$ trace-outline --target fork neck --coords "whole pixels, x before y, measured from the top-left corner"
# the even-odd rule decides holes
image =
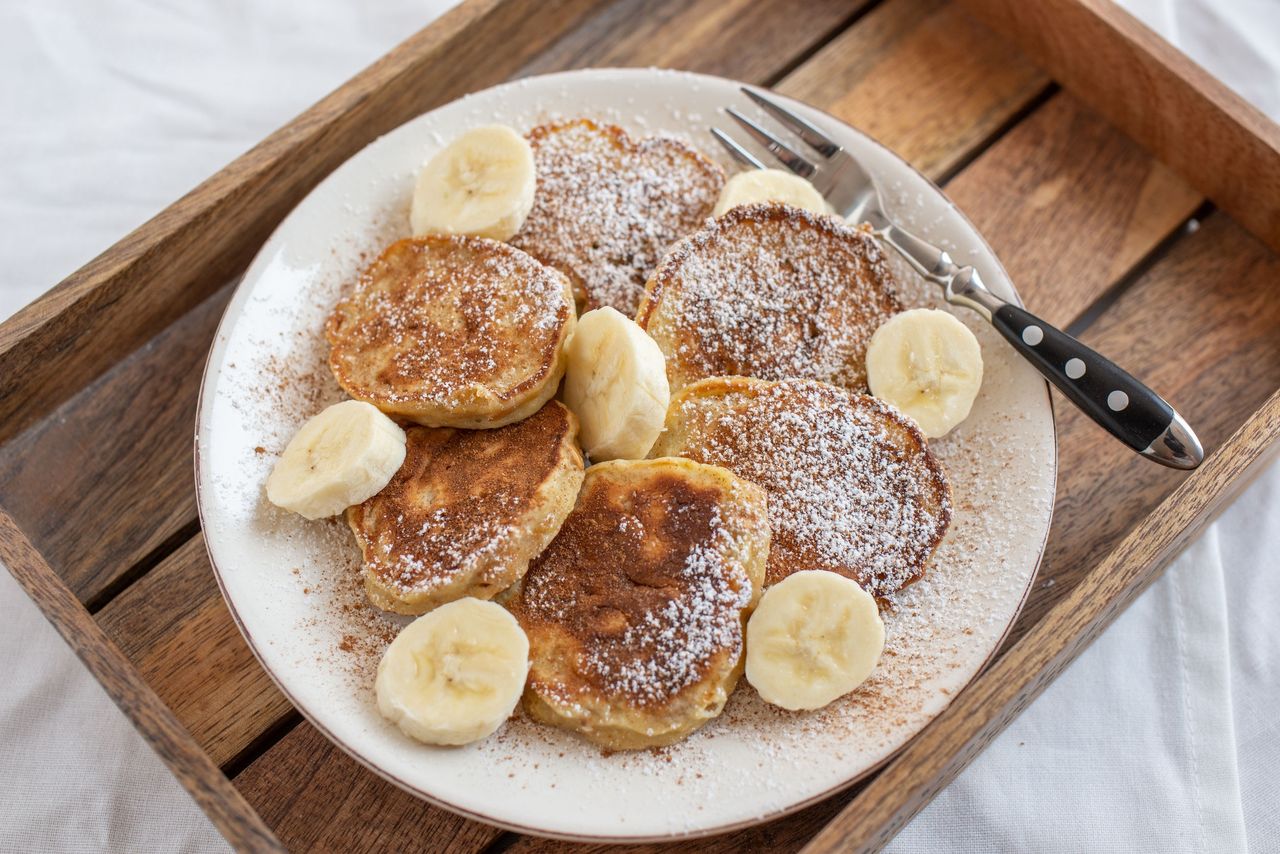
[[[882,215],[864,216],[875,235],[898,252],[920,275],[944,288],[948,302],[969,307],[990,320],[996,311],[1005,303],[985,286],[977,270],[970,266],[959,267],[946,251],[903,229]]]

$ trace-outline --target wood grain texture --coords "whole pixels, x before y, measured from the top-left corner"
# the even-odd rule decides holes
[[[1169,166],[1276,250],[1280,252],[1280,127],[1110,0],[962,0],[965,6],[997,30],[1016,41],[1057,80]]]
[[[838,31],[844,22],[868,5],[871,0],[810,0],[800,13],[793,0],[624,0],[608,3],[537,56],[518,73],[517,77],[575,68],[625,66],[653,66],[702,72],[768,85],[811,47]]]
[[[97,616],[98,622],[215,763],[223,766],[240,756],[256,739],[294,714],[291,704],[266,675],[236,627],[216,584],[202,537],[198,534],[111,602]]]
[[[1073,321],[1191,216],[1203,198],[1143,150],[1068,94],[1058,93],[1010,131],[945,186],[948,194],[975,224],[1001,260],[1029,309],[1059,326]]]
[[[81,605],[71,590],[62,582],[10,516],[0,510],[0,559],[116,704],[121,708],[230,844],[242,851],[284,851],[275,837],[230,782],[199,747],[121,651]]]
[[[896,0],[879,5],[775,86],[778,91],[818,106],[876,138],[935,181],[945,177],[1046,89],[1049,80],[1013,46],[944,0]]]
[[[373,139],[425,110],[506,78],[579,19],[593,5],[592,0],[467,0],[408,40],[25,308],[0,325],[0,442],[17,434],[239,273],[286,212],[327,173]]]
[[[1081,307],[1112,282],[1111,272],[1126,269],[1193,208],[1196,198],[1165,174],[1163,179],[1147,157],[1105,125],[1090,121],[1070,99],[1059,96],[1029,117],[1030,130],[1015,129],[952,181],[952,192],[970,193],[970,202],[963,203],[972,214],[990,212],[984,226],[999,251],[1029,241],[1029,250],[1022,264],[1032,273],[1037,248],[1072,250],[1073,245],[1065,236],[1085,231],[1126,236],[1113,241],[1080,241],[1078,259],[1095,280],[1095,287],[1076,297],[1075,309]],[[785,838],[798,845],[841,805],[837,801],[817,806],[785,822],[723,838],[726,846],[782,843]],[[970,98],[972,122],[992,122],[991,103],[1002,104],[1002,121],[1016,113],[1038,92],[1043,80],[1031,81],[1013,100],[1001,94],[995,99]],[[1056,195],[1058,230],[1036,229],[1025,235],[1020,229],[1023,219],[1043,215],[1046,187],[1069,187]],[[878,61],[861,66],[865,71],[901,65],[883,34],[884,23],[874,15],[889,7],[881,7],[856,25],[882,27],[877,39]],[[828,62],[842,63],[831,72],[849,78],[850,71],[843,65],[854,52],[823,50],[796,73],[814,81],[828,77],[812,68]],[[228,725],[226,712],[212,705],[210,717],[191,722],[199,732],[218,732]],[[1075,290],[1034,280],[1022,285],[1035,306],[1041,307],[1037,295]],[[1176,188],[1162,195],[1181,203],[1154,210],[1140,200],[1162,194],[1140,189],[1151,186]],[[227,616],[221,613],[221,642],[231,644],[248,654]],[[906,27],[895,31],[906,40],[903,50],[918,58],[922,49]],[[337,753],[318,774],[326,777],[339,772],[349,760]],[[967,150],[950,151],[934,148],[943,154],[938,163],[958,162],[970,155]],[[977,192],[980,188],[1001,187],[1004,181],[1015,181],[1015,189],[999,194]],[[1084,144],[1071,145],[1073,132],[1100,149],[1096,158]],[[954,135],[957,146],[968,140],[985,140],[986,134]],[[264,717],[258,724],[265,730],[274,720]],[[934,14],[946,14],[946,7],[930,6]],[[1022,266],[1012,265],[1014,276],[1024,271]],[[216,686],[207,686],[210,696],[219,694]],[[900,137],[905,145],[912,146],[910,135]],[[187,689],[177,685],[169,690],[179,693]],[[258,678],[272,692],[264,674]],[[1062,305],[1063,316],[1074,307]],[[535,847],[544,843],[521,841]],[[242,732],[241,741],[253,734]]]
[[[0,448],[0,501],[82,602],[95,602],[137,564],[181,532],[195,526],[192,435],[201,375],[213,334],[232,289],[220,290],[112,368],[46,418]]]
[[[236,786],[291,851],[368,852],[428,851],[433,852],[479,852],[502,833],[496,828],[466,819],[424,803],[371,773],[345,755],[309,723],[298,726],[236,779]]]

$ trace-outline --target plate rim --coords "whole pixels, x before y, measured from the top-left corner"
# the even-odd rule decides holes
[[[1057,503],[1051,501],[1036,561],[1020,598],[1002,632],[972,676],[909,738],[878,762],[830,788],[772,812],[694,830],[654,834],[618,835],[580,834],[553,831],[512,822],[448,802],[379,767],[313,717],[296,699],[280,678],[267,664],[225,585],[208,537],[204,509],[201,446],[203,413],[213,367],[213,356],[232,317],[247,278],[241,274],[215,329],[201,375],[195,417],[193,464],[197,511],[204,548],[221,596],[236,626],[259,665],[302,718],[351,759],[412,796],[451,813],[508,831],[544,838],[583,843],[636,844],[698,839],[737,831],[782,819],[850,788],[888,765],[919,737],[986,671],[1011,634],[1039,577]],[[741,88],[752,86],[733,78],[676,69],[593,67],[560,71],[509,80],[458,97],[411,118],[385,133],[389,134],[422,116],[466,98],[501,87],[536,81],[562,80],[583,77],[621,77],[642,81],[655,75],[677,76],[690,82],[709,81]],[[1020,292],[996,252],[973,222],[935,182],[878,139],[819,107],[761,86],[750,87],[768,90],[773,97],[805,106],[882,149],[929,185],[959,218],[986,251],[1011,287],[1015,304],[1024,306]],[[246,267],[246,271],[255,264],[292,215],[335,172],[387,134],[382,134],[336,165],[283,216]],[[1049,483],[1056,495],[1060,457],[1055,404],[1048,381],[1042,380],[1052,433]]]

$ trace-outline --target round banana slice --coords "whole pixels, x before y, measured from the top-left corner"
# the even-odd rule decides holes
[[[765,701],[789,710],[810,710],[820,708],[857,688],[867,678],[877,664],[884,645],[884,628],[874,598],[854,581],[826,570],[799,571],[767,589],[747,625],[746,677]]]
[[[895,315],[879,327],[870,340],[866,356],[868,385],[873,395],[886,401],[914,420],[927,438],[942,437],[966,418],[982,384],[983,363],[980,345],[972,332],[958,319],[943,310],[915,309]]]
[[[580,421],[580,441],[593,462],[621,459],[644,459],[662,431],[670,396],[664,356],[656,342],[633,321],[610,306],[588,311],[580,317],[568,347],[568,361],[563,399]]]
[[[830,208],[823,197],[810,182],[790,172],[778,169],[758,169],[738,173],[728,180],[721,191],[712,215],[718,217],[737,206],[764,202],[779,202],[820,214],[831,213]]]
[[[429,744],[460,745],[486,737],[498,729],[512,713],[522,693],[528,671],[529,643],[521,626],[507,610],[494,602],[465,598],[441,606],[408,624],[388,647],[379,664],[375,684],[378,711],[410,737]]]
[[[415,236],[431,233],[460,234],[507,240],[518,231],[532,208],[536,185],[535,165],[530,144],[513,129],[499,124],[477,128],[465,133],[431,158],[419,174],[411,206],[411,227]]]
[[[397,424],[372,405],[361,401],[348,400],[330,406],[307,421],[288,444],[267,480],[265,493],[272,503],[310,519],[332,516],[366,500],[383,489],[399,469],[405,458],[406,434]]]

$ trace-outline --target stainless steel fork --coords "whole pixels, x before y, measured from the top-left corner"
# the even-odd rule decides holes
[[[998,329],[1005,339],[1093,420],[1138,453],[1166,466],[1182,469],[1196,468],[1205,456],[1197,436],[1181,415],[1156,393],[1100,354],[1020,307],[1004,301],[987,289],[975,267],[958,264],[943,250],[896,224],[886,212],[874,180],[853,156],[811,122],[759,92],[743,87],[743,93],[817,154],[811,159],[733,107],[725,109],[750,138],[790,171],[812,182],[837,212],[852,222],[867,224],[878,238],[896,250],[922,277],[943,287],[947,301],[976,311]],[[754,168],[767,168],[751,149],[716,127],[710,131],[737,161]]]

